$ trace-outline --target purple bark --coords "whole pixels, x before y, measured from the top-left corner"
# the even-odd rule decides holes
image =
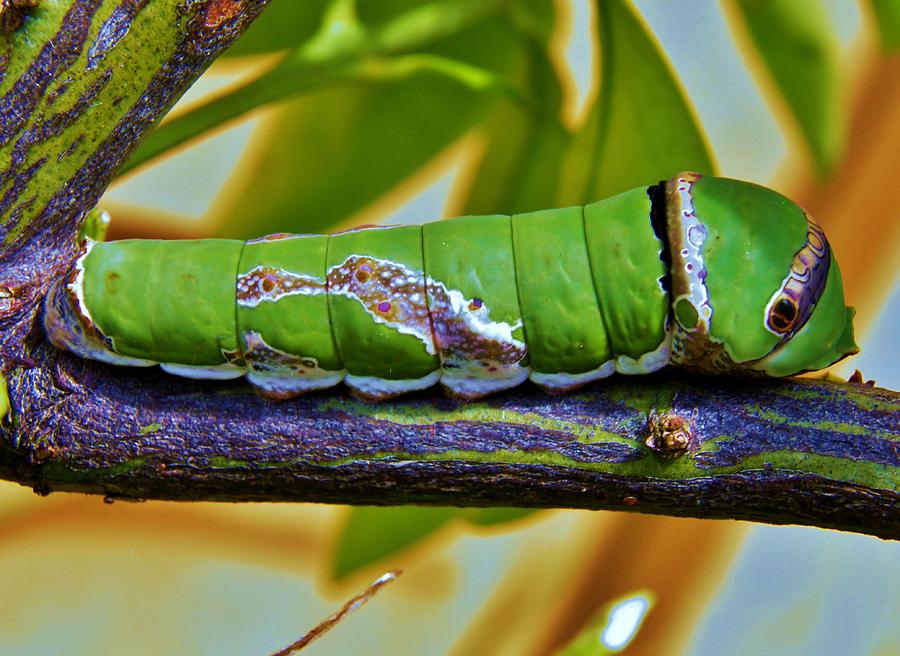
[[[463,404],[430,392],[375,406],[357,401],[331,391],[281,403],[261,399],[242,383],[199,383],[170,377],[157,370],[122,369],[80,360],[47,344],[39,324],[41,298],[50,285],[72,263],[79,220],[95,204],[114,173],[149,128],[266,3],[235,0],[178,0],[185,19],[178,44],[144,87],[135,91],[121,74],[111,74],[110,58],[121,57],[134,16],[161,5],[135,0],[74,2],[56,34],[0,100],[0,139],[7,164],[0,174],[0,228],[5,239],[0,244],[0,358],[14,412],[0,427],[0,477],[31,486],[39,493],[66,490],[133,498],[248,501],[306,501],[375,504],[401,503],[600,508],[689,516],[806,524],[900,538],[900,394],[863,385],[794,380],[776,381],[689,378],[672,373],[638,379],[618,378],[563,397],[549,397],[527,385],[479,403]],[[115,124],[86,132],[94,99],[129,103]],[[87,66],[72,83],[86,82],[64,112],[46,112],[69,87],[51,83],[70,78],[77,53],[86,53]],[[35,148],[68,134],[55,157],[37,156]],[[91,150],[78,169],[64,175],[66,161],[85,146]],[[93,32],[87,29],[99,8],[116,5]],[[0,52],[0,73],[9,72],[12,53]]]
[[[286,402],[266,401],[242,383],[206,384],[171,377],[159,371],[110,367],[77,359],[43,343],[33,353],[43,363],[15,378],[19,425],[3,437],[8,446],[0,458],[2,476],[34,487],[35,491],[72,490],[116,497],[243,501],[303,501],[376,504],[498,505],[621,509],[661,514],[805,524],[871,533],[886,538],[900,538],[900,507],[897,490],[899,394],[863,385],[809,381],[713,380],[667,375],[615,380],[566,397],[552,397],[528,386],[475,404],[452,401],[433,391],[378,405],[363,403],[341,393],[314,394]],[[645,446],[652,433],[648,417],[664,405],[667,414],[688,420],[695,440],[690,451],[676,456]]]

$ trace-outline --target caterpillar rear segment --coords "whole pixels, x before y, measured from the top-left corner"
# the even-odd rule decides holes
[[[243,375],[264,394],[281,399],[345,382],[359,396],[378,401],[440,382],[451,396],[471,399],[512,387],[528,378],[552,394],[618,373],[645,374],[672,363],[702,372],[737,371],[775,375],[820,368],[854,351],[850,310],[844,307],[840,276],[823,234],[799,207],[774,192],[745,182],[682,174],[661,185],[633,190],[591,205],[513,215],[465,217],[415,226],[365,228],[334,235],[275,235],[244,243],[234,240],[89,242],[67,278],[51,290],[45,305],[45,326],[52,343],[84,357],[131,366],[161,365],[168,372],[195,378],[235,378]]]

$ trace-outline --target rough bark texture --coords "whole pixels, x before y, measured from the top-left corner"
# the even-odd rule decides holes
[[[654,377],[615,381],[563,397],[551,397],[528,387],[480,403],[461,403],[430,393],[378,405],[357,401],[344,394],[316,394],[281,404],[260,398],[241,382],[214,385],[188,382],[153,370],[118,369],[80,360],[42,344],[34,352],[43,364],[13,377],[18,422],[4,435],[0,474],[41,491],[69,490],[123,497],[243,501],[308,501],[377,504],[401,503],[606,508],[712,518],[737,518],[778,523],[801,523],[900,538],[900,496],[897,491],[899,394],[862,385],[809,381],[740,381]],[[662,415],[686,426],[691,449],[680,456],[645,444],[667,442],[650,418]]]
[[[117,369],[56,352],[44,339],[38,323],[43,292],[73,258],[79,221],[96,202],[118,166],[152,124],[265,4],[235,0],[89,0],[47,3],[17,31],[0,42],[0,355],[13,411],[0,428],[0,477],[47,491],[68,490],[136,498],[504,505],[627,509],[651,513],[817,525],[900,539],[900,394],[861,385],[806,381],[739,381],[665,376],[614,380],[565,397],[549,397],[526,386],[482,403],[459,404],[432,392],[381,405],[364,404],[339,393],[314,395],[281,404],[261,399],[242,383],[193,383],[152,370]]]

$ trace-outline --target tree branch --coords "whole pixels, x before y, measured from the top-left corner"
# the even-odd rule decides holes
[[[549,397],[526,386],[480,403],[460,404],[431,392],[380,405],[364,404],[339,393],[319,394],[280,404],[259,398],[243,383],[207,384],[176,379],[155,370],[120,369],[77,359],[48,345],[39,326],[40,301],[49,284],[71,264],[78,226],[129,152],[189,84],[265,4],[238,0],[84,0],[70,3],[47,3],[15,33],[0,38],[0,222],[0,356],[13,411],[0,428],[0,477],[27,485],[42,493],[66,490],[133,498],[447,504],[607,508],[676,515],[806,524],[900,538],[900,420],[900,394],[861,385],[808,381],[749,381],[690,379],[673,374],[635,379],[619,378],[564,397]]]
[[[40,3],[17,31],[0,35],[0,302],[0,353],[5,369],[16,364],[33,364],[25,346],[43,297],[52,280],[69,267],[77,249],[76,234],[83,216],[96,204],[118,168],[143,137],[225,47],[229,45],[267,4],[267,0],[75,0]]]
[[[0,475],[34,487],[39,493],[62,490],[141,498],[242,501],[304,501],[377,504],[497,505],[625,509],[660,514],[806,524],[900,538],[900,497],[897,492],[900,394],[862,385],[803,380],[779,381],[689,379],[678,376],[622,378],[559,398],[526,387],[479,403],[460,403],[431,392],[384,404],[363,403],[343,394],[315,394],[280,404],[258,397],[243,383],[213,385],[183,381],[154,370],[119,369],[77,359],[43,344],[36,351],[44,365],[14,378],[13,396],[23,402],[15,429],[4,436],[7,447],[0,458]]]

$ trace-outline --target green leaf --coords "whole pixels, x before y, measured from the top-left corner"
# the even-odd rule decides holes
[[[595,66],[601,70],[601,81],[597,98],[576,138],[566,161],[566,178],[562,198],[565,203],[585,203],[668,178],[680,171],[689,169],[713,174],[716,168],[701,128],[670,66],[650,33],[629,3],[619,0],[594,2],[601,46]]]
[[[489,93],[463,85],[460,79],[425,67],[410,77],[386,77],[378,82],[318,91],[290,104],[269,126],[270,143],[259,145],[265,149],[265,161],[249,168],[232,184],[234,204],[227,208],[220,235],[245,239],[269,231],[327,232],[392,191],[467,132],[500,98],[509,97],[510,92]],[[503,21],[491,19],[468,29],[422,53],[407,56],[419,58],[425,54],[459,62],[461,71],[468,64],[485,73],[478,78],[496,92],[504,86],[498,82],[521,56],[520,44]]]
[[[640,590],[608,603],[567,646],[557,652],[557,656],[600,656],[608,654],[618,653],[627,648],[639,630],[647,613],[653,606],[653,594],[646,590]]]
[[[294,48],[312,37],[321,23],[326,9],[332,0],[271,0],[268,6],[241,37],[227,50],[220,56],[224,58],[236,58],[271,53]]]
[[[837,47],[837,39],[826,18],[823,0],[771,0],[764,2],[749,0],[737,0],[737,16],[743,23],[752,44],[783,98],[811,154],[818,174],[823,177],[830,171],[841,154],[844,145],[846,120],[842,99],[842,79]]]
[[[435,74],[457,83],[467,90],[488,93],[502,96],[524,106],[527,100],[523,93],[505,77],[486,69],[446,57],[425,53],[415,53],[389,58],[379,59],[373,58],[363,63],[358,70],[359,79],[375,82],[384,82],[404,79],[423,74]]]
[[[873,14],[878,32],[882,49],[886,52],[895,52],[900,51],[900,3],[896,0],[868,0],[869,11]]]
[[[322,25],[313,37],[298,47],[269,70],[246,84],[216,97],[162,124],[135,151],[119,172],[123,175],[186,142],[264,105],[343,83],[371,79],[379,61],[386,76],[390,79],[389,68],[382,64],[385,57],[408,53],[411,49],[441,42],[449,35],[454,35],[491,12],[498,0],[475,3],[471,0],[446,0],[415,5],[414,9],[373,31],[360,24],[353,15],[353,2],[341,0],[334,3],[324,15]],[[465,56],[458,58],[457,66],[432,67],[432,73],[441,74],[462,83],[473,82],[484,84],[484,80],[473,80],[473,74],[460,75],[460,67],[467,61]],[[501,85],[487,85],[489,91]]]
[[[479,160],[475,163],[464,198],[453,211],[460,214],[514,213],[550,207],[556,203],[560,173],[559,163],[569,143],[569,134],[563,125],[561,116],[562,92],[561,85],[549,54],[549,42],[556,16],[555,7],[551,2],[532,2],[527,4],[515,3],[511,19],[523,39],[524,55],[518,68],[510,74],[519,86],[524,89],[529,104],[511,107],[508,103],[498,105],[483,126],[485,146]]]
[[[105,241],[110,223],[110,217],[109,213],[96,207],[88,212],[82,225],[79,238],[88,238],[95,241]]]
[[[340,580],[367,566],[388,558],[419,542],[439,529],[456,516],[458,509],[446,507],[417,507],[413,506],[381,507],[351,507],[335,551],[332,573],[334,580]]]
[[[9,417],[11,414],[11,403],[9,398],[7,381],[0,372],[0,423],[4,423],[9,421]]]
[[[540,512],[539,510],[527,508],[493,507],[487,508],[467,508],[459,510],[459,516],[471,524],[484,527],[490,527],[519,521]]]
[[[449,13],[461,14],[488,4],[478,0],[441,0],[424,3],[420,0],[378,0],[374,2],[354,2],[346,0],[271,0],[265,11],[258,17],[247,31],[221,56],[235,58],[272,53],[295,48],[313,37],[329,12],[355,11],[359,18],[359,22],[369,29],[376,29],[402,17],[410,18],[417,17],[417,24],[413,25],[408,21],[397,25],[395,31],[405,31],[404,39],[410,32],[421,31],[428,33],[433,32],[433,20],[428,11],[411,11],[428,5],[440,21],[453,23],[447,17]]]

